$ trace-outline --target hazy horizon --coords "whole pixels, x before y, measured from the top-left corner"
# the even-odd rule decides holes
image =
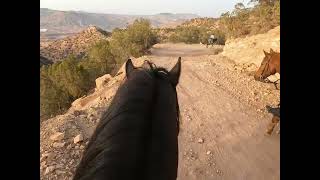
[[[200,0],[196,1],[188,0],[152,0],[134,0],[136,1],[128,0],[116,0],[107,2],[102,0],[47,0],[40,0],[40,8],[46,8],[55,10],[70,11],[82,11],[90,13],[120,14],[131,15],[152,15],[161,13],[186,14],[196,14],[203,17],[219,17],[223,12],[229,11],[233,9],[236,3],[240,2],[247,6],[249,0]],[[107,8],[103,7],[107,6]]]

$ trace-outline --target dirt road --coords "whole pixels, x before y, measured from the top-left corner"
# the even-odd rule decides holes
[[[267,105],[275,106],[279,101],[279,92],[269,85],[254,81],[252,76],[234,69],[231,62],[229,62],[218,55],[207,55],[212,53],[214,49],[199,45],[183,45],[161,44],[156,46],[151,50],[152,54],[148,58],[160,66],[172,67],[180,55],[182,58],[182,72],[180,82],[177,88],[182,119],[181,126],[181,132],[179,136],[179,165],[178,180],[208,180],[212,179],[216,180],[220,179],[227,180],[275,180],[280,179],[280,135],[274,134],[268,138],[264,133],[267,125],[272,115],[266,112],[265,107]]]

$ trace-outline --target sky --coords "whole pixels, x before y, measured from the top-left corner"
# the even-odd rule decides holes
[[[98,13],[124,14],[139,15],[148,15],[160,13],[190,13],[197,14],[204,17],[218,17],[224,12],[232,10],[236,3],[242,2],[246,7],[249,0],[40,0],[40,7],[58,10],[66,10],[82,11]]]

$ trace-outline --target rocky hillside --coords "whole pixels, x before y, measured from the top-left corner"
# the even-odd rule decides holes
[[[81,32],[69,37],[63,38],[65,39],[55,40],[51,42],[44,42],[40,43],[40,54],[44,57],[54,62],[59,61],[71,54],[73,54],[77,56],[82,56],[88,49],[91,46],[95,43],[103,39],[107,39],[108,37],[111,33],[105,31],[99,28],[94,26],[90,26],[90,27],[86,29]]]
[[[219,27],[219,22],[220,24],[219,18],[195,18],[190,20],[189,20],[181,24],[181,26],[188,27],[197,27],[204,26],[209,28],[213,30],[214,29],[218,29]]]
[[[94,25],[102,28],[107,31],[111,31],[115,28],[123,28],[138,18],[144,18],[149,19],[154,27],[171,26],[175,26],[189,19],[199,17],[198,15],[192,14],[179,14],[163,13],[152,15],[129,15],[107,14],[92,13],[73,11],[61,11],[53,10],[45,8],[40,8],[40,29],[45,30],[41,34],[49,36],[56,36],[60,34],[71,33],[76,33],[86,28],[90,25]]]

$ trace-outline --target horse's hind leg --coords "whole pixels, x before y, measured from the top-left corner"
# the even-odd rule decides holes
[[[269,135],[271,135],[277,123],[279,123],[280,119],[281,118],[277,116],[273,116],[272,120],[271,121],[268,126],[266,133]]]

